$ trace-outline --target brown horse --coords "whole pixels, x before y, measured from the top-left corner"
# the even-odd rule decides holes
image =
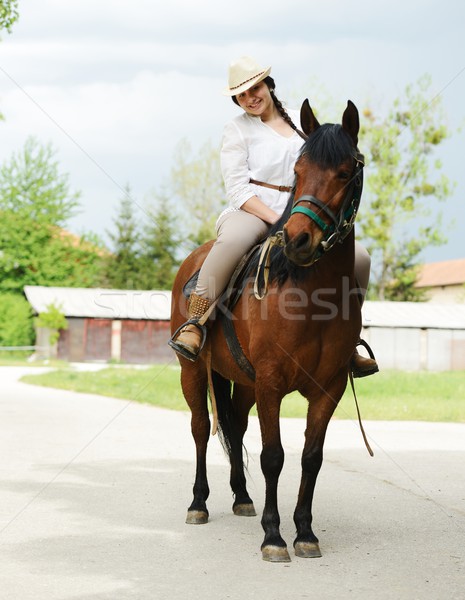
[[[306,100],[301,108],[301,125],[308,137],[295,167],[295,186],[287,209],[269,235],[282,231],[283,245],[271,250],[268,286],[262,300],[253,294],[253,277],[247,278],[242,294],[232,310],[234,328],[242,351],[252,369],[252,375],[239,366],[229,350],[221,321],[227,318],[218,310],[215,318],[210,320],[206,345],[195,363],[180,356],[182,390],[191,411],[191,427],[196,446],[197,465],[193,501],[188,510],[187,523],[206,523],[208,519],[207,500],[209,493],[206,464],[206,454],[210,428],[207,394],[210,373],[217,405],[220,435],[231,462],[230,483],[235,498],[233,508],[236,514],[246,516],[255,515],[254,506],[246,488],[242,444],[251,407],[256,403],[262,436],[261,466],[266,482],[266,499],[261,523],[265,533],[262,549],[263,559],[273,561],[289,561],[290,557],[280,531],[280,519],[278,511],[278,480],[284,463],[284,454],[280,434],[280,405],[285,395],[297,389],[309,402],[302,461],[302,477],[294,517],[297,533],[294,543],[295,555],[302,557],[321,556],[317,538],[312,530],[312,502],[317,476],[322,463],[324,441],[328,423],[347,385],[349,366],[361,329],[361,308],[354,275],[354,241],[353,222],[360,202],[363,160],[357,149],[359,121],[357,108],[349,101],[342,118],[342,125],[319,124]],[[201,265],[211,246],[211,242],[195,250],[182,264],[173,287],[172,326],[173,332],[186,320],[187,308],[183,287]],[[252,273],[261,268],[255,262],[250,268]]]

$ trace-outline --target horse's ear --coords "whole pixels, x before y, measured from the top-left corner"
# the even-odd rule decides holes
[[[314,114],[312,109],[310,106],[308,99],[305,99],[302,105],[300,113],[301,126],[305,134],[309,135],[319,127],[320,125]]]
[[[350,135],[353,141],[356,147],[358,143],[359,121],[359,114],[357,109],[355,105],[352,101],[348,100],[347,107],[343,113],[342,122],[342,126],[345,131]]]

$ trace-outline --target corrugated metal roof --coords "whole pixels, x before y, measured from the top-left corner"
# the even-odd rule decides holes
[[[171,292],[154,290],[146,291],[141,291],[92,288],[77,288],[34,286],[25,286],[24,291],[28,300],[36,313],[46,312],[51,303],[60,308],[64,315],[68,317],[76,317],[143,320],[169,320],[171,307]]]
[[[465,283],[465,258],[463,259],[458,259],[424,264],[421,268],[418,280],[414,287],[433,287],[449,285],[459,285]]]
[[[363,327],[395,327],[420,328],[461,329],[465,329],[465,304],[450,303],[408,302],[366,301],[362,307]]]

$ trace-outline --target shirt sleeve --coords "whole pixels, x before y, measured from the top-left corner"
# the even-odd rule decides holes
[[[246,142],[237,124],[232,121],[225,125],[223,133],[222,147],[220,157],[221,163],[221,167],[227,198],[231,206],[238,209],[248,200],[257,194],[249,183],[250,177],[250,173],[248,163],[248,150]]]

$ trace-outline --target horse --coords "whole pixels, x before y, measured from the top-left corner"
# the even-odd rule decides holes
[[[210,429],[208,389],[216,403],[220,437],[230,461],[230,485],[234,496],[233,511],[238,516],[256,516],[254,505],[247,490],[243,453],[243,438],[248,426],[249,410],[256,404],[262,439],[260,462],[265,481],[265,501],[261,521],[264,532],[262,559],[273,562],[287,562],[291,559],[281,532],[278,505],[278,481],[285,461],[280,432],[280,406],[285,395],[296,390],[309,401],[301,464],[301,482],[294,514],[296,536],[293,544],[296,557],[321,557],[319,541],[312,529],[312,503],[316,481],[323,459],[323,447],[328,424],[347,384],[351,359],[361,331],[361,301],[354,275],[354,222],[361,196],[363,157],[358,150],[359,115],[356,106],[349,100],[342,116],[342,124],[319,124],[309,103],[306,99],[301,106],[301,126],[307,137],[295,166],[295,184],[287,207],[280,220],[271,228],[269,239],[281,238],[281,245],[269,249],[269,264],[264,268],[256,258],[248,273],[269,272],[268,280],[261,285],[262,294],[254,293],[253,276],[247,277],[243,289],[230,314],[239,345],[253,372],[246,372],[231,354],[221,322],[226,316],[219,311],[210,321],[206,344],[195,363],[180,356],[182,391],[191,412],[191,429],[196,447],[196,470],[192,502],[188,509],[186,523],[203,524],[208,522],[209,514],[206,503],[209,495],[206,460]],[[187,301],[184,285],[199,269],[213,242],[208,242],[191,253],[181,265],[173,285],[171,326],[174,333],[186,319]]]

